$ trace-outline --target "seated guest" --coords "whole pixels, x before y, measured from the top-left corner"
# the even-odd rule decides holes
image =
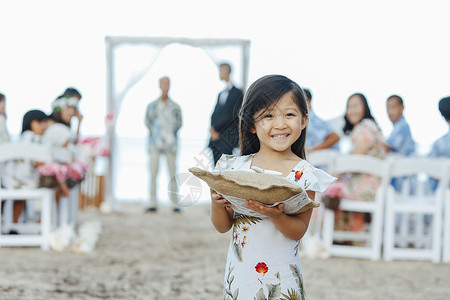
[[[404,105],[403,101],[401,97],[397,95],[391,95],[387,100],[387,111],[389,118],[393,124],[393,129],[389,137],[386,141],[386,150],[395,153],[407,156],[414,154],[415,150],[415,143],[412,137],[409,125],[408,124],[403,115]]]
[[[306,145],[307,152],[323,149],[331,148],[332,149],[338,150],[338,143],[340,138],[332,129],[329,124],[314,114],[313,110],[311,105],[312,95],[309,89],[303,89],[305,94],[308,106],[308,120],[306,142],[305,147]]]
[[[410,128],[403,115],[404,105],[403,100],[400,96],[396,95],[391,95],[387,100],[387,111],[389,118],[393,124],[393,129],[390,135],[386,141],[385,147],[387,151],[395,155],[409,156],[415,153],[415,143],[411,135]],[[393,178],[391,183],[397,191],[400,191],[404,180],[403,178]]]
[[[9,162],[7,169],[2,175],[2,181],[7,188],[34,188],[38,186],[39,176],[36,171],[36,162],[24,161]],[[39,110],[30,110],[24,114],[22,124],[22,131],[19,143],[40,143],[42,135],[43,135],[47,127],[48,116],[43,112]],[[21,215],[25,208],[26,204],[26,200],[15,200],[13,206],[13,222],[17,223]]]
[[[350,135],[352,146],[351,154],[361,154],[373,156],[379,158],[385,158],[384,138],[374,118],[371,113],[367,100],[363,94],[359,93],[355,93],[348,98],[345,116],[345,125],[343,130],[346,135]],[[374,201],[377,190],[381,182],[380,178],[372,175],[359,173],[340,174],[338,181],[345,184],[349,193],[348,198],[353,200],[362,201]],[[335,219],[335,226],[336,230],[364,231],[366,222],[370,222],[369,215],[359,212],[350,212],[342,211],[337,209]]]
[[[446,157],[450,158],[450,127],[449,127],[449,131],[444,135],[435,141],[432,146],[432,149],[429,155],[431,157]],[[450,97],[446,97],[441,99],[439,103],[439,110],[441,114],[447,123],[450,126]]]
[[[5,95],[0,93],[0,143],[9,141],[9,135],[6,124],[6,99]]]
[[[450,158],[450,128],[449,126],[449,131],[444,135],[438,139],[433,143],[431,151],[428,156],[437,158],[442,157]],[[447,123],[450,127],[450,97],[445,97],[439,101],[438,107],[441,114]],[[430,183],[431,190],[435,190],[437,186],[437,181],[431,178]]]

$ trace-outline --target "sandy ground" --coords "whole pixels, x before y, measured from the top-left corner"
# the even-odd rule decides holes
[[[42,251],[38,248],[0,248],[0,300],[19,299],[158,299],[207,300],[222,299],[222,284],[226,255],[230,234],[219,234],[213,228],[209,220],[209,208],[205,204],[185,208],[181,214],[175,214],[165,206],[156,214],[143,214],[143,205],[135,204],[122,205],[120,212],[107,215],[91,210],[80,212],[80,221],[99,220],[103,229],[94,252],[87,254],[68,252]],[[308,299],[450,299],[450,265],[411,261],[401,262],[374,262],[362,260],[332,258],[325,260],[303,258],[302,263]]]

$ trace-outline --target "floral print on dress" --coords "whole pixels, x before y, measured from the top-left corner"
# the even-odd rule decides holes
[[[294,173],[295,175],[295,179],[293,180],[298,181],[300,179],[303,174],[303,171],[301,170],[296,171],[292,170],[296,173]]]
[[[233,251],[238,261],[242,261],[242,252],[247,244],[247,238],[246,234],[250,231],[250,226],[259,222],[261,218],[243,215],[239,214],[235,214],[234,222],[233,227]]]

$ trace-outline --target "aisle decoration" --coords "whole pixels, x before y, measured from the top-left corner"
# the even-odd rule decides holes
[[[324,204],[326,208],[333,210],[337,210],[339,207],[341,199],[345,199],[348,195],[348,191],[344,183],[336,182],[332,184],[324,191],[322,198]]]

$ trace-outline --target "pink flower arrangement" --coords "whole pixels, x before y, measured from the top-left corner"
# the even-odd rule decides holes
[[[336,182],[332,184],[324,191],[323,196],[323,201],[326,207],[330,209],[337,210],[339,206],[341,198],[342,199],[348,197],[348,191],[346,185],[340,182]]]
[[[89,165],[85,162],[81,160],[76,160],[72,163],[67,165],[67,177],[75,181],[80,181],[83,179],[86,172],[89,168]]]
[[[110,155],[110,151],[108,146],[107,144],[102,138],[98,137],[85,137],[87,138],[80,139],[77,144],[80,148],[81,151],[88,157],[95,157],[100,156],[105,157]]]
[[[89,167],[87,163],[81,160],[76,160],[69,164],[56,163],[54,162],[40,165],[37,167],[37,171],[43,179],[48,178],[54,178],[54,180],[41,180],[41,182],[47,182],[46,184],[42,184],[48,187],[53,187],[56,182],[66,182],[77,183],[83,180],[85,174]]]
[[[37,167],[37,172],[42,176],[49,177],[53,177],[58,181],[65,181],[67,178],[67,165],[58,163],[52,162],[53,163],[43,164]]]
[[[347,197],[347,193],[348,194],[346,186],[342,183],[338,182],[334,182],[336,183],[333,183],[324,191],[323,196],[325,197],[341,199]]]

